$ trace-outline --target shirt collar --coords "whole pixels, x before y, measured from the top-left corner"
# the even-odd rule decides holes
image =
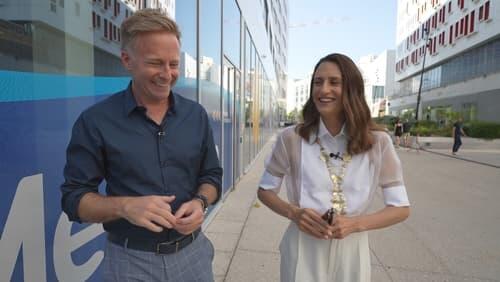
[[[129,82],[128,86],[125,91],[124,100],[125,98],[124,104],[125,115],[130,115],[138,106],[136,101],[133,95],[132,90],[132,82]]]
[[[124,107],[125,113],[127,116],[129,115],[135,110],[145,111],[145,107],[138,105],[132,91],[132,81],[130,81],[125,91],[125,96]],[[178,100],[175,94],[171,91],[170,90],[169,101],[169,108],[168,112],[170,112],[174,114],[176,113],[176,103]]]
[[[320,139],[325,137],[326,136],[330,136],[331,138],[342,137],[346,137],[347,135],[346,125],[344,122],[343,124],[340,131],[336,136],[332,136],[328,130],[327,129],[324,123],[320,117],[319,121],[318,132],[316,133],[310,134],[309,141],[310,145],[316,142],[316,138],[319,137]]]

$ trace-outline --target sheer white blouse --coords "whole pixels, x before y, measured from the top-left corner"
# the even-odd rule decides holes
[[[331,201],[333,186],[325,163],[320,158],[320,147],[315,141],[317,135],[311,134],[309,142],[300,137],[295,131],[295,127],[288,127],[278,137],[270,157],[266,162],[265,170],[262,176],[259,187],[263,189],[279,192],[283,179],[285,179],[288,199],[291,203],[303,208],[313,208],[322,214],[332,206]],[[365,214],[374,195],[377,188],[383,188],[384,201],[386,205],[395,206],[410,206],[403,180],[402,170],[400,162],[389,135],[385,132],[373,131],[375,143],[369,151],[352,156],[352,160],[347,165],[342,189],[346,198],[347,208],[346,214],[352,216]],[[347,137],[344,126],[339,134],[332,136],[325,127],[324,123],[320,121],[318,135],[324,148],[329,152],[343,156],[347,148]],[[338,167],[342,166],[342,160],[338,158],[332,160],[334,166]]]

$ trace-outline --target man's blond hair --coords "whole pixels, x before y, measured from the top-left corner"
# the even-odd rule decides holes
[[[121,26],[121,39],[122,41],[121,48],[125,49],[134,43],[136,37],[140,34],[151,32],[167,32],[175,35],[178,40],[180,41],[181,34],[177,24],[173,20],[156,9],[151,9],[147,9],[139,10],[125,20]]]

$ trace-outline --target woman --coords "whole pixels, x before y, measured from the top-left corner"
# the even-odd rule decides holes
[[[295,127],[286,128],[279,136],[262,177],[258,194],[259,199],[273,211],[292,220],[280,244],[281,260],[281,281],[370,281],[370,259],[367,231],[392,225],[406,219],[409,214],[409,205],[403,181],[400,162],[388,134],[380,131],[371,120],[369,110],[364,97],[363,78],[351,59],[342,54],[331,54],[321,59],[315,67],[312,79],[310,96],[303,110],[304,122]],[[382,187],[386,207],[369,215],[367,210],[378,187]],[[285,178],[289,202],[280,199],[277,194]]]
[[[399,147],[400,143],[402,134],[403,134],[403,125],[400,120],[401,119],[397,118],[395,123],[394,126],[394,133],[396,140],[396,147],[400,148]]]

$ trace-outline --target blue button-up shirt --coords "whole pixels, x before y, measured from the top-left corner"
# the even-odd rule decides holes
[[[176,195],[175,201],[171,205],[174,213],[184,202],[191,200],[201,184],[208,183],[216,187],[220,197],[222,169],[220,166],[207,113],[201,105],[171,92],[169,97],[170,108],[159,126],[147,116],[145,108],[137,105],[130,84],[127,89],[115,94],[84,111],[75,122],[70,142],[67,149],[67,161],[64,171],[65,181],[61,187],[62,195],[62,207],[71,221],[80,221],[77,210],[80,200],[85,193],[98,192],[98,185],[105,179],[107,196]],[[132,224],[124,219],[120,219],[111,222],[103,223],[105,230],[123,236],[145,239],[160,239],[165,237],[167,230],[159,234]]]

